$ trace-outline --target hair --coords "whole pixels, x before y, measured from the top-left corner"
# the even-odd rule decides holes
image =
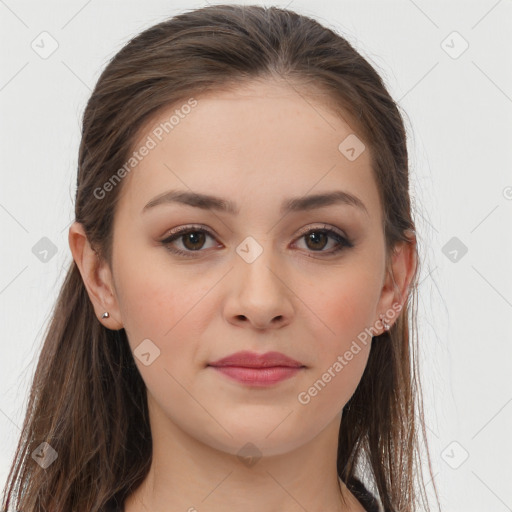
[[[406,133],[401,115],[378,73],[343,37],[309,17],[276,7],[213,5],[183,13],[152,26],[134,37],[112,58],[100,76],[84,110],[78,160],[75,214],[97,255],[112,264],[113,219],[123,181],[109,191],[108,199],[100,200],[94,192],[128,161],[139,135],[158,113],[195,95],[234,90],[238,86],[260,80],[280,82],[329,105],[338,115],[350,118],[351,125],[370,151],[372,171],[380,192],[387,260],[399,241],[412,245],[417,256],[417,243],[408,235],[416,230],[411,211]],[[44,341],[34,375],[21,434],[5,487],[2,507],[31,511],[101,511],[111,503],[119,505],[143,482],[151,466],[152,444],[145,385],[135,364],[124,329],[110,330],[98,321],[75,260],[71,262],[44,335]],[[419,259],[405,304],[390,330],[373,338],[366,367],[357,388],[343,409],[337,452],[337,474],[346,483],[359,476],[369,479],[385,512],[414,512],[420,503],[429,508],[421,461],[420,433],[424,440],[429,469],[436,492],[426,437],[417,354],[417,290]],[[45,441],[59,454],[56,460],[44,470],[30,455]]]

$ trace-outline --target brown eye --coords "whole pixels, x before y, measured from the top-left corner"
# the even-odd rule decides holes
[[[308,247],[314,250],[320,250],[324,248],[329,238],[329,236],[324,232],[315,231],[311,231],[308,235],[304,235],[308,245]]]
[[[180,256],[191,257],[199,256],[204,252],[206,240],[208,237],[215,241],[215,237],[206,229],[198,226],[184,226],[173,231],[170,236],[160,243],[169,251]],[[302,233],[298,240],[305,240],[306,250],[310,253],[318,253],[323,256],[327,256],[335,254],[344,249],[353,247],[353,243],[347,238],[333,229],[324,227],[310,229]],[[330,239],[334,242],[333,247],[329,250],[323,250],[329,246]],[[182,248],[175,247],[178,242],[181,244]],[[214,244],[209,247],[216,247]]]
[[[343,236],[335,230],[323,227],[325,228],[314,228],[302,233],[299,239],[304,239],[307,250],[308,248],[312,253],[316,252],[321,254],[330,255],[334,254],[344,249],[353,247],[353,243],[347,238]],[[334,249],[328,250],[323,250],[328,244],[329,239],[331,239],[335,242]]]
[[[171,252],[181,256],[192,257],[197,256],[193,253],[201,253],[207,237],[214,239],[214,236],[207,230],[200,227],[186,226],[176,230],[167,238],[160,242]],[[183,249],[174,246],[180,241]]]
[[[204,243],[205,233],[200,231],[193,231],[186,234],[181,235],[184,246],[188,249],[193,251],[200,249]]]

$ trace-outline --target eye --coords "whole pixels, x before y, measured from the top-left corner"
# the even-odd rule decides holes
[[[199,252],[204,242],[205,237],[215,238],[210,232],[202,227],[198,226],[184,226],[172,231],[170,236],[161,242],[170,252],[187,257],[193,257],[193,252]],[[182,243],[185,250],[174,247],[171,245],[177,240]]]
[[[299,239],[305,239],[306,245],[307,247],[312,249],[312,252],[318,252],[328,254],[335,254],[344,249],[353,247],[353,243],[346,237],[337,231],[331,228],[328,228],[326,224],[322,227],[316,228],[310,228],[301,232]],[[323,250],[327,244],[327,240],[330,238],[335,241],[334,250],[326,251]]]
[[[171,252],[181,256],[190,257],[194,257],[194,253],[199,253],[203,247],[207,237],[214,239],[214,235],[208,230],[200,226],[183,226],[172,231],[170,236],[160,242]],[[346,237],[337,231],[324,225],[321,227],[315,228],[311,228],[302,231],[298,239],[305,239],[307,247],[313,252],[329,255],[335,254],[346,248],[353,247],[353,243]],[[328,251],[324,251],[329,239],[331,239],[335,242],[334,249]],[[182,244],[183,250],[172,245],[179,241]]]

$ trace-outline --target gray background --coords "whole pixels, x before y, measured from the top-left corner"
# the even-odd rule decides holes
[[[512,439],[512,333],[512,171],[512,72],[510,61],[512,34],[512,0],[434,2],[405,0],[389,1],[290,1],[275,4],[311,16],[341,33],[374,65],[405,112],[408,129],[412,187],[422,261],[419,326],[427,426],[434,467],[444,512],[512,511]],[[72,221],[81,115],[93,86],[107,62],[128,39],[145,28],[183,10],[199,7],[207,3],[184,1],[26,1],[0,0],[1,66],[0,70],[1,150],[0,224],[2,229],[0,285],[1,338],[0,375],[0,486],[5,482],[22,421],[30,383],[51,309],[71,258],[67,240],[68,227]],[[44,59],[39,53],[51,49],[52,39],[59,47]],[[54,246],[55,254],[42,252],[41,248]]]

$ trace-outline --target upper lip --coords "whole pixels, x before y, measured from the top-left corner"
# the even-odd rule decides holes
[[[279,352],[268,352],[263,354],[247,351],[240,351],[213,362],[209,363],[209,366],[233,366],[253,368],[284,367],[301,367],[305,365]]]

